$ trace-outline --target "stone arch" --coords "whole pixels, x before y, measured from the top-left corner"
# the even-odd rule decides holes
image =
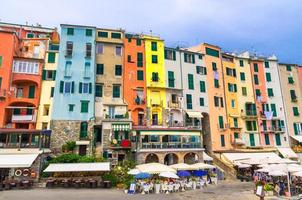
[[[195,153],[191,153],[193,152],[189,153],[188,153],[184,155],[184,163],[189,164],[193,164],[197,162],[198,162],[199,158],[197,154]]]
[[[165,155],[164,160],[164,164],[169,165],[177,164],[179,159],[177,155],[173,153],[169,153]]]
[[[145,163],[152,163],[153,162],[158,163],[159,161],[159,159],[157,155],[152,153],[150,154],[148,154],[145,159]]]

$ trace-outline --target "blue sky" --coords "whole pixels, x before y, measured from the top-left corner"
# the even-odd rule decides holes
[[[168,46],[192,46],[204,42],[211,43],[220,46],[226,51],[231,51],[240,52],[246,50],[255,52],[265,55],[276,54],[281,62],[297,63],[302,64],[302,0],[51,0],[47,1],[37,0],[6,0],[1,2],[0,11],[0,18],[2,22],[23,23],[27,22],[31,24],[39,23],[45,26],[53,27],[63,23],[91,25],[99,27],[116,28],[123,28],[130,32],[149,33],[151,29],[153,34],[162,36]]]

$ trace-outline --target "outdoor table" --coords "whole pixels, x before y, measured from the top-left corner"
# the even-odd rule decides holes
[[[62,183],[61,181],[63,187],[66,188],[70,187],[69,186],[69,181],[65,179],[63,181],[62,179]]]
[[[80,188],[81,184],[81,181],[79,180],[75,180],[74,183],[75,188]]]
[[[89,180],[89,184],[91,188],[96,188],[97,186],[97,181],[95,180]]]
[[[29,189],[29,181],[27,180],[23,180],[22,182],[21,180],[22,187],[25,189]]]
[[[104,184],[104,188],[111,188],[111,182],[109,181],[105,181],[103,182]]]

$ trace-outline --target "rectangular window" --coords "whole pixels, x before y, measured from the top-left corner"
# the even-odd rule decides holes
[[[219,51],[206,47],[205,51],[206,49],[206,54],[211,56],[218,57],[219,57]]]
[[[299,116],[299,112],[298,107],[293,107],[293,112],[294,116]]]
[[[91,84],[87,83],[84,83],[80,82],[79,85],[79,93],[88,94],[91,89],[89,89],[89,85]]]
[[[200,106],[204,106],[204,98],[199,98],[199,100]]]
[[[290,65],[286,65],[286,69],[287,71],[291,71],[291,66]]]
[[[74,28],[67,28],[67,35],[74,35]]]
[[[242,68],[244,65],[244,61],[243,60],[239,60],[239,63]]]
[[[95,96],[98,97],[102,97],[103,95],[103,84],[96,84],[95,87]]]
[[[219,116],[219,128],[222,129],[224,128],[224,123],[223,116]]]
[[[141,46],[141,39],[136,39],[136,44],[137,46]]]
[[[231,107],[234,108],[235,108],[235,100],[233,98],[231,101]]]
[[[257,122],[255,121],[246,121],[246,127],[247,131],[257,131]]]
[[[269,62],[267,61],[265,61],[265,68],[269,68]]]
[[[267,82],[271,82],[271,74],[270,73],[266,73],[266,80]]]
[[[68,105],[69,109],[68,107],[69,112],[73,112],[74,110],[74,106],[76,105],[72,104],[70,104]]]
[[[29,91],[28,98],[33,98],[31,99],[35,98],[35,87],[36,86],[32,85],[30,86],[29,87]]]
[[[121,33],[112,32],[111,34],[111,38],[117,39],[121,39]]]
[[[233,118],[234,127],[237,128],[238,128],[238,118]]]
[[[67,41],[66,44],[66,49],[65,56],[67,57],[71,57],[73,53],[73,42],[69,41]]]
[[[288,83],[290,84],[294,84],[294,82],[293,77],[288,77]]]
[[[138,70],[137,73],[137,80],[144,80],[144,71],[142,70]]]
[[[158,59],[157,55],[152,55],[152,63],[158,63]]]
[[[151,50],[153,51],[157,51],[157,42],[151,42]]]
[[[127,62],[131,62],[130,63],[132,62],[132,58],[131,55],[128,55],[127,58]]]
[[[205,81],[200,81],[200,92],[204,93],[205,91],[206,93],[206,88]]]
[[[86,43],[86,47],[85,56],[87,58],[91,58],[92,52],[92,44],[90,43]]]
[[[175,82],[174,84],[175,79],[174,76],[174,72],[172,71],[168,71],[168,87],[174,88],[175,86]]]
[[[27,33],[27,38],[34,38],[36,36],[32,33]]]
[[[99,43],[99,41],[96,45],[96,53],[99,54],[103,54],[104,52],[104,44],[103,43]]]
[[[262,96],[261,95],[260,89],[256,89],[255,91],[256,97]]]
[[[100,75],[104,74],[104,64],[97,64],[96,74]]]
[[[238,132],[234,132],[234,137],[235,139],[239,139],[239,133]]]
[[[158,72],[152,72],[152,81],[154,82],[158,82],[159,80]]]
[[[53,97],[54,95],[54,87],[51,87],[50,97]]]
[[[193,74],[188,74],[188,88],[192,90],[194,90],[194,81]]]
[[[269,97],[273,97],[274,96],[273,89],[272,88],[268,88],[267,90],[268,94]]]
[[[297,102],[297,97],[295,93],[295,90],[290,90],[291,101],[295,102],[296,100]]]
[[[215,88],[219,88],[219,80],[218,79],[214,79],[214,86]]]
[[[88,113],[89,107],[89,101],[86,101],[82,100],[81,103],[81,113]]]
[[[185,53],[184,54],[184,62],[189,63],[195,64],[195,54]]]
[[[219,107],[219,97],[215,96],[214,97],[214,103],[215,107]]]
[[[120,98],[120,85],[113,85],[113,98]]]
[[[86,29],[86,36],[92,36],[92,29]]]
[[[0,56],[0,68],[2,66],[3,58],[4,57]]]
[[[55,63],[55,58],[56,54],[53,52],[48,52],[48,63]]]
[[[196,72],[197,74],[206,75],[207,74],[207,70],[206,67],[198,66],[196,66]]]
[[[225,136],[224,135],[220,135],[221,145],[221,147],[225,147]]]
[[[245,81],[245,73],[244,72],[240,72],[240,79],[241,81]]]
[[[116,46],[115,52],[116,56],[122,56],[122,47],[120,46]]]
[[[258,75],[254,75],[254,81],[255,85],[259,85]]]
[[[246,87],[242,87],[242,94],[243,96],[247,96],[247,88]]]
[[[122,76],[122,66],[120,65],[115,65],[115,76]]]
[[[108,38],[108,32],[103,31],[99,31],[98,33],[98,37],[107,38]]]
[[[276,117],[277,117],[277,113],[276,106],[275,104],[271,104],[271,111],[273,112],[273,116]]]
[[[138,52],[137,55],[137,67],[142,67],[143,65],[143,53]]]
[[[192,109],[192,95],[190,94],[186,94],[186,99],[187,109]]]
[[[212,67],[213,71],[217,71],[217,64],[214,62],[212,62]]]
[[[258,64],[256,63],[253,64],[254,68],[254,72],[258,72],[259,71],[258,66]]]
[[[236,77],[236,69],[228,68],[227,66],[226,70],[226,74],[229,76]]]
[[[251,133],[249,135],[250,142],[250,146],[255,146],[255,140],[254,135],[255,134]]]
[[[13,72],[16,73],[33,74],[39,74],[39,63],[36,62],[16,60],[17,61],[13,61]]]
[[[228,83],[228,91],[231,92],[237,92],[237,85],[236,84]]]
[[[73,80],[72,82],[65,82],[61,81],[60,84],[60,93],[69,94],[74,92],[74,84]]]
[[[165,49],[164,54],[165,52],[164,56],[165,54],[165,59],[170,60],[176,60],[176,51],[170,50]]]
[[[276,144],[277,146],[281,146],[281,138],[279,133],[276,133],[275,136]]]

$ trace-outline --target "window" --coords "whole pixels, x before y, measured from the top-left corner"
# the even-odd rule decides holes
[[[196,72],[197,74],[206,75],[207,74],[207,70],[206,67],[198,66],[196,66]]]
[[[48,52],[48,63],[55,63],[55,58],[56,54],[53,52]]]
[[[88,94],[88,93],[91,94],[92,92],[92,84],[90,83],[84,83],[80,82],[79,85],[79,93]]]
[[[102,97],[103,95],[103,84],[96,84],[95,87],[95,96],[98,97]]]
[[[255,85],[259,85],[258,75],[254,75],[254,81]]]
[[[251,133],[249,135],[250,142],[250,146],[255,146],[255,140],[254,135],[255,134]]]
[[[293,107],[292,110],[293,108],[293,112],[294,116],[299,116],[299,114],[298,107]]]
[[[151,42],[151,50],[153,51],[157,51],[157,42]]]
[[[205,93],[203,92],[207,92],[206,91],[205,81],[200,81],[200,92]]]
[[[257,129],[257,122],[255,121],[246,121],[246,127],[247,131],[256,131]]]
[[[273,89],[272,88],[268,88],[267,90],[268,94],[269,97],[273,97],[274,96]]]
[[[69,41],[67,41],[66,44],[66,49],[65,56],[68,57],[72,56],[73,52],[73,42]]]
[[[281,134],[277,133],[275,135],[276,144],[277,146],[281,146],[281,140],[280,135]]]
[[[242,94],[243,96],[247,96],[247,88],[246,87],[242,87]]]
[[[86,43],[86,48],[85,57],[87,58],[91,58],[92,52],[92,44],[90,43]]]
[[[226,70],[226,74],[229,76],[236,77],[236,69],[228,68],[227,66]]]
[[[137,38],[136,40],[136,44],[137,46],[141,46],[141,39]]]
[[[157,55],[152,55],[152,63],[158,63],[158,59]]]
[[[120,65],[115,65],[115,76],[121,76],[122,74],[122,66]]]
[[[137,55],[137,67],[142,67],[143,65],[143,53],[138,52]]]
[[[100,75],[104,74],[104,64],[97,64],[96,74]]]
[[[88,123],[86,122],[81,122],[80,127],[80,139],[85,138],[87,137]]]
[[[107,38],[108,38],[108,32],[103,31],[99,31],[98,33],[98,37]]]
[[[67,35],[74,35],[74,28],[67,28]]]
[[[50,80],[55,80],[56,75],[56,71],[54,70],[47,70],[43,69],[42,74],[42,80],[47,80],[52,81]]]
[[[165,54],[165,59],[172,60],[176,60],[176,51],[170,50],[165,49],[164,54],[165,52],[164,56]]]
[[[0,56],[0,68],[2,66],[3,58],[4,57]]]
[[[215,88],[219,88],[219,80],[218,79],[214,79],[214,86]]]
[[[96,45],[96,53],[99,54],[103,54],[104,52],[104,44],[103,43],[99,43],[99,41]]]
[[[294,131],[295,135],[301,135],[302,129],[302,123],[293,123],[294,129]]]
[[[39,72],[39,63],[35,62],[25,61],[17,60],[19,61],[14,61],[13,64],[13,72],[16,73],[35,74],[38,74]]]
[[[115,53],[117,56],[121,56],[122,54],[122,47],[120,46],[116,46]]]
[[[68,110],[69,112],[73,112],[74,108],[74,104],[68,104]]]
[[[205,51],[206,49],[206,54],[211,56],[218,57],[219,57],[219,51],[206,47]]]
[[[214,62],[212,62],[212,67],[213,71],[217,71],[217,64]]]
[[[235,128],[238,128],[238,118],[233,118],[233,123]]]
[[[221,147],[225,147],[225,136],[224,135],[220,135],[221,145]]]
[[[111,38],[117,39],[121,39],[121,33],[117,33],[113,32],[111,34]]]
[[[237,92],[237,85],[236,84],[228,83],[228,91],[231,92]]]
[[[51,87],[50,97],[53,97],[54,95],[54,87]]]
[[[188,53],[184,53],[184,62],[188,63],[192,63],[195,64],[195,55],[193,54]]]
[[[199,98],[199,100],[200,106],[204,106],[204,98]]]
[[[203,57],[201,54],[200,55],[199,53],[198,57],[201,61]]]
[[[186,97],[187,109],[193,109],[192,104],[192,95],[190,94],[186,94]]]
[[[219,128],[222,129],[224,128],[224,123],[223,116],[219,116]]]
[[[158,72],[152,72],[152,81],[154,82],[158,82],[159,80]]]
[[[244,65],[244,61],[243,60],[239,60],[239,63],[242,68]]]
[[[144,80],[144,71],[142,70],[138,70],[137,73],[137,80]]]
[[[113,98],[120,98],[120,85],[113,85]]]
[[[131,62],[130,63],[132,62],[132,58],[131,55],[128,55],[127,58],[127,62]]]
[[[261,95],[260,89],[256,89],[255,91],[256,95],[256,97],[262,96]]]
[[[269,62],[267,61],[265,61],[265,68],[269,68]]]
[[[28,87],[30,88],[29,89],[28,98],[32,98],[31,99],[35,98],[35,87],[36,86],[32,85]]]
[[[27,38],[34,38],[35,35],[32,33],[27,33]]]
[[[86,36],[92,36],[92,29],[86,29]]]
[[[254,72],[258,72],[259,71],[258,66],[258,64],[256,63],[253,64],[254,68]]]
[[[266,80],[267,82],[271,82],[271,74],[270,73],[266,73]]]
[[[81,113],[88,113],[89,107],[89,101],[83,100],[81,102]]]
[[[193,74],[188,74],[188,89],[189,89],[193,90],[194,88],[194,81]]]
[[[174,72],[172,71],[168,71],[168,87],[174,88],[175,86],[175,82],[174,84],[175,79],[174,76]]]
[[[219,97],[215,96],[214,97],[214,103],[215,107],[219,107]]]
[[[240,79],[241,81],[245,81],[245,73],[244,72],[240,72]]]
[[[238,132],[234,132],[234,137],[235,139],[239,139],[239,133]]]
[[[288,77],[288,83],[290,84],[294,84],[294,82],[293,77]]]
[[[286,65],[286,69],[287,71],[291,71],[291,66],[290,65]]]
[[[51,106],[47,105],[44,105],[43,108],[43,116],[48,116],[49,114],[49,107]]]
[[[276,117],[277,117],[276,105],[275,104],[271,104],[271,111],[273,112],[273,116]]]
[[[231,107],[234,108],[235,108],[235,100],[233,98],[231,101]]]
[[[297,101],[297,97],[295,93],[295,90],[290,90],[291,101],[294,101],[292,102]]]
[[[73,82],[68,82],[60,81],[60,91],[59,89],[60,93],[68,94],[73,93],[74,93],[74,82],[72,81]]]

